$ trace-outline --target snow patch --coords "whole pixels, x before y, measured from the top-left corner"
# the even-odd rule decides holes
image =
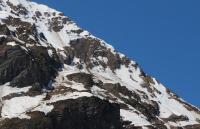
[[[121,115],[124,121],[131,121],[133,125],[134,124],[136,126],[140,126],[151,125],[151,123],[146,120],[145,116],[144,116],[140,114],[138,114],[134,112],[126,110],[121,109],[120,111],[120,115]]]
[[[26,115],[26,112],[30,111],[38,106],[40,103],[44,98],[44,96],[40,95],[41,96],[29,97],[31,96],[16,97],[9,100],[4,101],[3,104],[2,110],[1,112],[1,116],[4,118],[15,118],[17,117],[22,119],[23,118],[30,119],[30,117]]]
[[[6,84],[0,86],[0,97],[3,97],[9,95],[13,93],[19,93],[19,94],[23,92],[24,93],[28,92],[28,91],[31,87],[32,86],[21,88],[12,87],[11,88],[10,83],[6,83]]]
[[[76,99],[82,97],[89,97],[94,96],[90,93],[86,92],[73,92],[71,93],[67,93],[63,94],[55,95],[51,97],[50,101],[48,101],[48,103],[52,103],[63,100],[72,99]]]

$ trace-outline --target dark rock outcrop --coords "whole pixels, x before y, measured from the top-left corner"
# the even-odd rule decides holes
[[[67,100],[61,101],[54,103],[54,107],[53,111],[46,116],[42,113],[38,112],[34,112],[30,113],[31,118],[30,120],[26,119],[7,119],[3,121],[0,124],[0,128],[3,129],[122,129],[121,123],[120,120],[120,108],[118,104],[112,104],[107,101],[94,97],[87,98],[87,97],[77,99],[73,100]],[[2,127],[2,123],[4,121],[3,125]]]
[[[72,55],[78,58],[80,58],[81,62],[83,62],[87,64],[86,66],[91,69],[92,68],[100,65],[104,67],[105,68],[109,67],[113,71],[120,68],[122,64],[128,67],[129,63],[130,65],[130,60],[126,57],[120,57],[119,54],[115,53],[114,53],[109,49],[105,46],[103,46],[101,42],[97,39],[80,39],[72,41],[71,42],[70,44],[72,49],[68,49],[70,48],[66,49],[71,51],[68,52],[72,53],[69,55]],[[108,59],[108,62],[104,62],[100,60],[98,60],[98,57],[104,57]],[[96,61],[92,60],[90,60],[94,58],[96,59]]]
[[[89,88],[93,86],[94,84],[93,78],[91,74],[81,73],[73,73],[75,74],[71,74],[66,77],[71,81],[74,81],[80,83],[81,83],[87,88]]]
[[[25,87],[23,86],[33,85],[37,83],[42,87],[47,87],[50,80],[55,77],[58,68],[61,66],[58,60],[52,58],[48,56],[47,48],[43,47],[36,46],[28,48],[27,50],[18,45],[14,46],[1,45],[0,48],[0,84],[3,84],[7,82],[10,82],[12,86]]]
[[[186,116],[184,116],[182,115],[178,116],[174,114],[173,113],[170,117],[169,115],[169,118],[163,120],[168,121],[176,122],[183,121],[188,121],[190,119]]]

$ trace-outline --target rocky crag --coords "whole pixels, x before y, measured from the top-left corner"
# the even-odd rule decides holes
[[[200,129],[200,110],[189,104],[168,89],[155,79],[144,72],[135,61],[131,60],[124,55],[118,52],[104,41],[95,37],[88,32],[80,28],[71,20],[62,13],[43,5],[24,0],[0,0],[0,99],[0,129]]]

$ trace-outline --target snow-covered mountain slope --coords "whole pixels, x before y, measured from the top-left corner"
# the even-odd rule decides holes
[[[95,37],[88,32],[80,28],[72,21],[62,13],[43,5],[25,0],[0,0],[0,95],[1,99],[0,108],[1,115],[0,120],[0,128],[3,129],[132,129],[137,128],[150,129],[154,128],[159,129],[177,129],[181,128],[188,129],[200,129],[200,111],[177,96],[155,79],[145,74],[135,61],[130,60],[124,55],[115,51],[115,49],[104,41]]]

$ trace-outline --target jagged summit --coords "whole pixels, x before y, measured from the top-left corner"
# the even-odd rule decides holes
[[[62,13],[43,5],[38,4],[27,0],[0,0],[0,95],[1,99],[0,110],[1,115],[0,120],[0,129],[133,129],[137,128],[152,129],[174,129],[178,128],[191,129],[196,129],[200,128],[200,111],[195,107],[187,103],[161,84],[156,79],[149,76],[140,68],[136,62],[115,51],[115,49],[104,41],[95,37],[88,32],[80,28],[71,20]]]

